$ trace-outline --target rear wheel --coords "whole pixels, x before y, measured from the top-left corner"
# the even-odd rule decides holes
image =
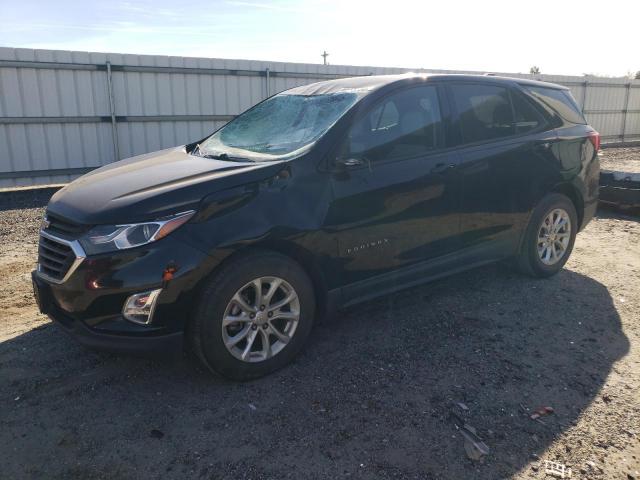
[[[524,237],[518,260],[519,267],[524,273],[537,277],[548,277],[560,271],[566,263],[573,248],[578,227],[576,210],[571,200],[562,194],[554,193],[546,196],[535,209],[532,215]]]
[[[196,353],[203,363],[212,370],[232,379],[245,380],[259,377],[275,371],[290,362],[301,349],[310,332],[314,318],[315,304],[312,284],[305,272],[299,265],[287,257],[272,252],[254,252],[225,265],[204,287],[191,324],[191,342]]]

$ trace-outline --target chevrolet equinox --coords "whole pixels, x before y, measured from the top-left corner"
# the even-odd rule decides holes
[[[254,379],[286,365],[302,349],[315,319],[344,307],[423,282],[499,260],[510,259],[526,274],[545,278],[558,272],[569,258],[576,235],[594,216],[598,194],[600,136],[586,121],[567,88],[543,82],[493,76],[405,74],[338,79],[294,88],[264,100],[204,139],[191,144],[133,157],[99,168],[65,186],[52,197],[41,226],[37,268],[32,275],[38,307],[86,346],[129,352],[158,351],[165,353],[185,343],[209,369],[234,379]]]

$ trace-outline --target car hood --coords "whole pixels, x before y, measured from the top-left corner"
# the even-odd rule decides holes
[[[97,169],[68,184],[53,196],[46,210],[82,224],[114,224],[149,220],[195,208],[203,197],[214,192],[242,184],[261,180],[277,173],[283,167],[281,162],[244,163],[211,159],[187,154],[184,146],[132,157]]]

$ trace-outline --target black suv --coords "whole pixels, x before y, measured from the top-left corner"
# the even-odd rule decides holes
[[[287,364],[301,349],[316,319],[342,307],[459,271],[511,257],[525,273],[542,278],[557,273],[569,258],[577,232],[591,220],[597,205],[599,169],[599,135],[587,123],[566,87],[546,83],[493,76],[407,74],[339,79],[295,88],[264,100],[200,142],[124,160],[93,171],[58,191],[49,203],[41,231],[38,266],[32,277],[40,309],[88,346],[124,351],[167,350],[186,341],[208,368],[238,380],[261,376]]]

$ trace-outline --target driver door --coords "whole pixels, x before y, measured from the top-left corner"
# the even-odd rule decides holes
[[[333,200],[328,213],[326,225],[337,238],[343,285],[352,285],[355,297],[380,283],[384,289],[411,281],[411,275],[420,275],[421,264],[452,252],[458,247],[460,186],[457,176],[457,157],[453,154],[443,151],[444,143],[443,119],[447,111],[440,99],[440,87],[432,84],[404,88],[388,95],[354,121],[341,148],[332,176]]]

